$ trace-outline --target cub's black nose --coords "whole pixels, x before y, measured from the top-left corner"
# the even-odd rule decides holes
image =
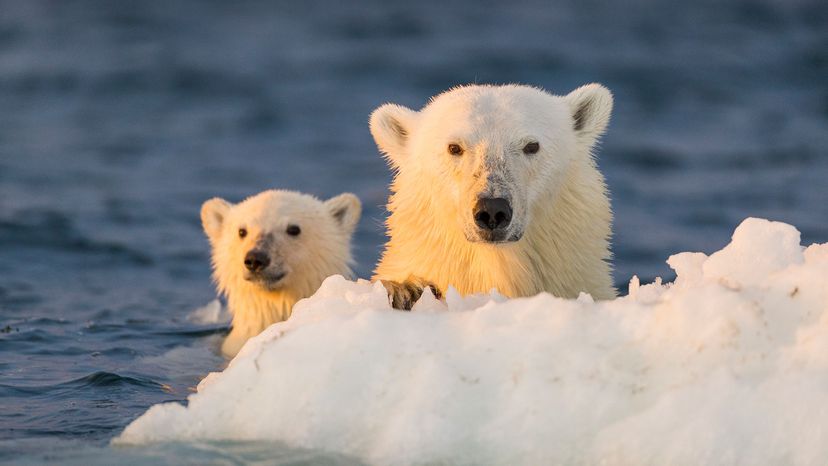
[[[476,225],[482,229],[489,230],[494,230],[506,228],[510,223],[512,216],[512,209],[508,200],[501,198],[482,198],[477,201],[473,213]]]
[[[250,250],[246,255],[244,260],[244,264],[247,269],[252,272],[257,272],[262,270],[267,267],[270,263],[270,258],[265,252],[257,250]]]

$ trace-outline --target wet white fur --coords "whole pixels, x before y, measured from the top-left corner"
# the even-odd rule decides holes
[[[516,85],[458,87],[436,97],[419,112],[390,103],[380,107],[371,115],[371,132],[395,173],[388,208],[391,213],[387,221],[389,240],[375,272],[375,279],[402,281],[414,276],[431,282],[444,292],[451,284],[464,294],[496,290],[509,297],[528,296],[545,291],[560,297],[577,297],[582,290],[601,300],[615,296],[611,274],[609,242],[612,216],[605,182],[594,161],[593,151],[609,121],[613,101],[610,91],[597,84],[589,84],[563,96],[555,96],[536,88]],[[517,242],[494,244],[477,241],[472,210],[478,196],[496,196],[509,195],[514,212],[509,232],[523,235]],[[521,150],[528,141],[539,141],[540,152],[526,156]],[[449,143],[459,143],[465,150],[460,158],[447,153]],[[575,130],[574,115],[580,115],[582,128]]]
[[[351,236],[361,215],[361,203],[355,195],[346,193],[323,202],[312,196],[291,191],[269,190],[251,197],[236,205],[219,198],[214,198],[204,203],[201,212],[202,224],[212,246],[213,276],[219,290],[227,299],[229,309],[233,316],[232,329],[222,347],[222,352],[233,357],[248,339],[258,334],[270,325],[288,318],[295,303],[300,299],[311,296],[328,276],[338,274],[348,277],[352,276]],[[276,289],[270,290],[245,279],[244,257],[263,235],[272,235],[269,251],[275,264],[287,273]],[[301,233],[296,238],[286,234],[287,225],[300,225]],[[240,238],[238,232],[240,228],[247,228],[247,237]]]

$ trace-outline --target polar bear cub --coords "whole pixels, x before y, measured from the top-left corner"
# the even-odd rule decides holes
[[[311,296],[328,276],[336,274],[352,277],[351,238],[361,214],[361,203],[354,194],[345,193],[323,202],[313,196],[285,190],[269,190],[250,197],[238,204],[232,204],[220,198],[213,198],[204,203],[201,210],[202,225],[211,245],[212,253],[213,276],[219,291],[227,298],[229,310],[233,316],[232,329],[222,346],[222,353],[234,357],[248,339],[258,334],[271,324],[288,319],[294,304],[300,299]]]
[[[473,85],[456,88],[435,97],[420,112],[389,103],[372,112],[370,131],[395,173],[388,205],[390,213],[387,223],[389,240],[373,277],[383,281],[396,308],[410,308],[425,286],[444,292],[450,284],[464,294],[489,292],[492,288],[511,298],[546,292],[571,299],[583,291],[598,299],[615,297],[610,264],[611,209],[605,182],[595,163],[594,151],[609,122],[613,101],[610,91],[600,85],[591,83],[561,97],[533,87],[518,85]]]

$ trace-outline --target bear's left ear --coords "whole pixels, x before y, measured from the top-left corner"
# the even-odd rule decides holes
[[[572,123],[577,139],[588,148],[592,148],[605,131],[610,119],[613,106],[613,98],[611,92],[605,87],[596,83],[581,86],[564,97],[569,107],[572,118]]]
[[[360,218],[361,214],[361,203],[356,195],[349,193],[343,193],[324,202],[325,206],[336,221],[349,234],[353,233]]]
[[[393,168],[398,169],[406,155],[410,135],[416,123],[418,113],[406,107],[390,103],[377,108],[371,115],[369,124],[371,133],[378,147],[384,154]]]
[[[201,215],[202,225],[207,236],[211,243],[215,244],[218,240],[221,234],[223,223],[230,208],[232,205],[223,199],[216,197],[204,202],[201,209]]]

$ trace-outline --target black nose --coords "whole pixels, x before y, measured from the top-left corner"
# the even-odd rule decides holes
[[[476,225],[482,229],[493,230],[505,228],[509,225],[512,215],[512,209],[508,200],[501,198],[481,198],[476,203],[473,213]]]
[[[256,250],[250,250],[246,255],[244,260],[244,264],[247,269],[252,272],[257,272],[262,270],[267,267],[270,263],[270,259],[268,255],[262,251]]]

